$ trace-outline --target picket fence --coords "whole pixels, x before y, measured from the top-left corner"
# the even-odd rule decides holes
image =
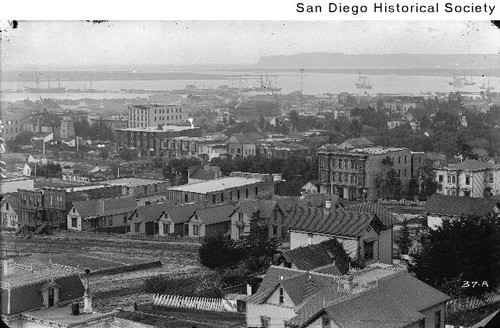
[[[500,302],[500,294],[494,293],[495,292],[487,294],[483,299],[475,297],[469,297],[461,299],[456,299],[448,301],[446,305],[448,310],[446,311],[451,312],[463,310],[470,310],[481,307],[498,302]]]
[[[184,297],[186,296],[170,295],[165,295],[155,294],[153,297],[153,305],[158,306],[162,306],[192,309],[220,312],[237,312],[237,300],[229,300],[218,298]]]

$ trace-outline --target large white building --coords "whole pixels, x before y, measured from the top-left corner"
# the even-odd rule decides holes
[[[162,125],[173,125],[183,123],[186,121],[183,115],[183,107],[181,103],[157,104],[131,105],[128,107],[129,111],[129,128],[148,127]]]
[[[480,198],[500,194],[500,164],[485,163],[477,160],[469,159],[457,164],[452,164],[443,168],[436,169],[436,181],[438,184],[437,194]]]

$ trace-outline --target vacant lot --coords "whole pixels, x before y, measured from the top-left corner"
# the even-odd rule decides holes
[[[32,255],[19,257],[14,260],[25,263],[46,263],[50,260],[55,263],[76,267],[78,266],[81,273],[88,267],[93,272],[100,270],[157,261],[161,261],[164,267],[109,275],[97,275],[91,277],[91,289],[94,295],[95,310],[106,311],[118,307],[124,307],[145,296],[142,292],[142,285],[145,278],[155,275],[166,274],[178,277],[204,274],[206,270],[198,263],[197,256],[198,245],[193,243],[183,243],[134,240],[96,236],[79,236],[66,234],[46,236],[35,236],[28,238],[3,232],[1,240],[1,248],[11,250],[15,249],[23,253],[28,253]]]

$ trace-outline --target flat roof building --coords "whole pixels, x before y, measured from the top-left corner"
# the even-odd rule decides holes
[[[273,190],[273,182],[255,178],[235,177],[227,177],[223,178],[196,183],[184,185],[168,188],[167,193],[167,200],[176,203],[190,203],[215,204],[220,204],[250,198],[254,199],[260,197],[272,196]]]
[[[159,124],[169,125],[167,124],[179,124],[185,122],[185,118],[182,113],[183,109],[183,105],[179,102],[174,102],[167,104],[154,104],[132,105],[128,105],[129,115],[129,127],[135,128],[136,127],[145,127],[156,126]]]

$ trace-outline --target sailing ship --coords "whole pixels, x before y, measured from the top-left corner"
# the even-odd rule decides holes
[[[272,93],[281,91],[282,89],[276,86],[277,85],[277,81],[275,86],[271,86],[273,85],[266,74],[266,82],[264,82],[262,76],[260,76],[260,85],[258,86],[249,86],[244,88],[239,91],[242,92],[270,92]],[[276,79],[277,80],[277,76]]]
[[[481,90],[490,91],[490,90],[494,90],[494,86],[492,86],[491,87],[490,82],[488,79],[488,83],[489,84],[485,85],[484,80],[484,78],[482,84],[483,85],[478,86]]]
[[[358,80],[355,84],[356,88],[361,89],[371,89],[372,87],[372,86],[369,82],[368,78],[366,76],[362,76],[359,71],[359,75]]]
[[[61,87],[59,78],[57,79],[58,85],[57,87],[51,87],[50,84],[50,75],[48,70],[47,75],[47,88],[44,88],[38,87],[39,82],[38,77],[38,73],[35,73],[35,81],[36,87],[28,87],[24,86],[24,92],[29,93],[62,93],[67,92],[66,88],[65,87]]]
[[[453,81],[448,81],[448,83],[450,86],[457,87],[457,88],[462,87],[466,85],[466,81],[465,77],[459,77],[455,75],[453,76]]]

